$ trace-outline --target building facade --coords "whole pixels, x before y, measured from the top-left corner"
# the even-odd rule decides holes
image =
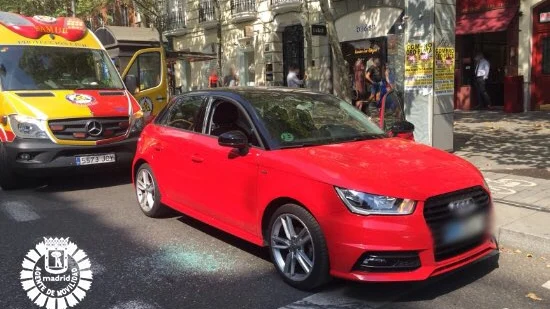
[[[483,52],[491,64],[491,72],[487,86],[494,105],[501,106],[512,101],[523,101],[524,105],[513,111],[544,109],[550,107],[550,96],[544,88],[550,86],[550,0],[457,0],[457,23],[456,27],[457,41],[457,52],[456,95],[455,106],[460,109],[469,109],[476,104],[475,90],[473,86],[473,77],[475,69],[474,56],[476,52]]]

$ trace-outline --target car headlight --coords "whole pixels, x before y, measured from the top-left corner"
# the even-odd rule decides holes
[[[137,112],[132,116],[132,120],[131,133],[137,133],[141,132],[144,128],[145,126],[145,120],[142,112]]]
[[[351,212],[363,215],[408,215],[413,213],[416,205],[415,201],[407,199],[401,199],[392,197],[369,194],[353,190],[335,187],[336,192]]]
[[[45,139],[49,138],[46,132],[45,122],[38,119],[20,115],[10,115],[9,118],[11,128],[15,135],[20,138]]]

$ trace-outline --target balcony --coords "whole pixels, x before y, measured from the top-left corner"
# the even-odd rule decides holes
[[[254,20],[257,18],[256,4],[256,0],[231,0],[231,16],[233,23],[237,23]]]
[[[185,16],[184,12],[173,12],[165,15],[166,28],[163,35],[169,36],[173,36],[184,35],[186,32],[186,23]]]
[[[216,27],[218,25],[218,21],[215,6],[213,1],[205,0],[204,0],[200,2],[199,7],[199,23],[203,28],[208,29]]]
[[[299,9],[302,4],[302,0],[271,0],[271,10],[275,13],[283,13]]]

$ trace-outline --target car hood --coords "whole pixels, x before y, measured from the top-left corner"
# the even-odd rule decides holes
[[[9,102],[14,113],[20,114],[45,120],[53,119],[76,118],[99,117],[120,117],[129,115],[132,103],[126,91],[99,91],[95,90],[77,91],[65,91],[57,90],[55,91],[11,91],[6,94],[7,101]]]
[[[329,145],[272,151],[265,163],[273,168],[281,169],[288,173],[292,173],[311,178],[337,186],[374,194],[419,200],[425,200],[431,196],[436,195],[483,184],[483,178],[480,172],[470,163],[452,154],[427,146],[397,138],[391,138]]]

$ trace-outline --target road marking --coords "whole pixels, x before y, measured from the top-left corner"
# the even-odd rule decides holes
[[[542,287],[543,287],[550,290],[550,279],[549,281],[542,285]]]
[[[3,211],[14,220],[20,222],[27,222],[37,220],[41,217],[35,212],[31,206],[23,202],[17,201],[5,201],[0,204]]]

